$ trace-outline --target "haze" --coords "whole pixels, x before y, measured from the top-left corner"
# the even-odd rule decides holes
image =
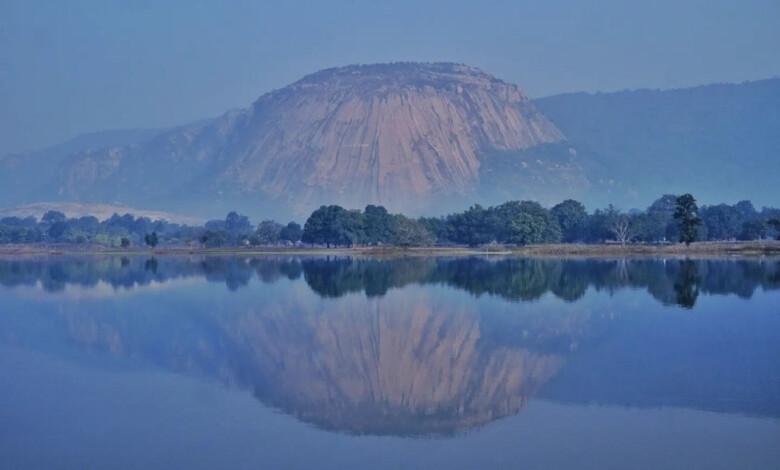
[[[397,61],[455,61],[477,66],[524,88],[532,98],[570,91],[590,91],[635,88],[672,88],[718,82],[736,82],[779,76],[780,4],[775,1],[669,1],[643,2],[601,1],[597,7],[581,2],[559,1],[420,2],[402,1],[372,5],[356,1],[262,3],[258,2],[122,1],[37,2],[4,0],[0,2],[0,137],[0,155],[45,147],[84,132],[105,129],[171,126],[222,113],[228,109],[245,106],[262,94],[319,69],[343,64]]]

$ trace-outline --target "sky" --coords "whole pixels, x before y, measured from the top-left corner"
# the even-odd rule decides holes
[[[674,88],[721,82],[737,82],[780,76],[780,0],[634,1],[623,0],[581,1],[548,0],[544,1],[371,1],[333,0],[317,2],[288,1],[102,0],[0,0],[0,155],[45,147],[85,132],[109,129],[167,127],[221,114],[230,109],[245,107],[263,94],[321,69],[340,65],[396,61],[454,61],[476,66],[502,79],[519,84],[532,98],[573,91],[606,91],[640,88]]]

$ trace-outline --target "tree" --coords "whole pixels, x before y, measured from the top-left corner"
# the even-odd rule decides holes
[[[496,217],[504,224],[499,236],[499,241],[522,245],[544,243],[553,243],[561,241],[561,230],[557,219],[538,203],[530,201],[510,201],[495,208]]]
[[[247,216],[241,215],[232,210],[226,217],[224,228],[233,237],[250,234],[252,230],[252,226]]]
[[[51,224],[47,232],[48,237],[52,240],[56,241],[60,241],[64,236],[66,232],[69,228],[68,222],[64,220],[58,220]]]
[[[562,241],[567,242],[575,242],[583,239],[588,215],[583,204],[572,199],[568,199],[554,206],[550,211],[552,215],[556,218],[560,226],[562,234]]]
[[[653,202],[647,209],[644,215],[645,220],[635,222],[641,223],[641,233],[637,234],[645,241],[656,241],[675,240],[679,238],[679,232],[677,224],[673,217],[676,207],[677,196],[669,194],[665,194]],[[640,227],[636,227],[639,233]]]
[[[96,233],[99,229],[100,225],[100,220],[93,216],[83,216],[77,219],[73,219],[72,225],[79,230],[86,232],[92,233]]]
[[[757,219],[754,219],[743,222],[741,230],[737,238],[740,240],[756,240],[765,238],[767,235],[767,226],[764,221]]]
[[[631,236],[631,221],[628,215],[623,214],[619,214],[611,221],[610,229],[615,236],[616,241],[623,245],[625,245]]]
[[[678,222],[680,231],[679,240],[687,245],[696,240],[698,228],[702,221],[698,216],[698,207],[695,198],[690,194],[683,194],[677,198],[675,211],[673,217]]]
[[[730,240],[735,238],[739,235],[742,224],[742,217],[739,211],[734,207],[723,203],[718,205],[704,207],[701,211],[700,216],[703,224],[706,228],[708,240]]]
[[[303,231],[300,225],[294,222],[289,222],[280,232],[279,236],[281,240],[290,242],[295,243],[301,240],[302,235]]]
[[[130,240],[126,237],[122,237],[120,243],[121,247],[124,248],[128,248],[130,245]]]
[[[464,212],[451,215],[447,218],[447,224],[449,228],[450,238],[453,242],[466,244],[470,246],[476,246],[490,242],[496,239],[496,225],[491,211],[484,209],[480,204],[476,204]]]
[[[776,219],[771,219],[766,223],[769,225],[774,228],[777,233],[776,237],[779,241],[780,239],[780,218],[774,218]]]
[[[366,242],[370,244],[385,244],[390,243],[394,235],[393,232],[394,219],[383,206],[369,205],[364,210],[363,215],[363,219]]]
[[[323,244],[328,247],[332,245],[339,246],[350,246],[360,243],[364,240],[362,213],[358,211],[351,211],[336,205],[322,206],[311,214],[304,225],[302,240],[307,243]]]
[[[228,234],[223,230],[207,230],[199,236],[199,240],[201,244],[208,248],[219,247],[224,246],[229,244]]]
[[[737,203],[733,206],[740,216],[740,218],[744,221],[752,220],[758,217],[758,213],[750,200],[742,200]]]
[[[51,210],[43,214],[41,221],[45,224],[51,225],[57,222],[65,222],[66,218],[65,214],[59,211]]]
[[[423,217],[417,220],[422,224],[434,238],[434,243],[446,243],[450,241],[449,232],[449,226],[446,219],[442,217],[433,217],[427,218]]]
[[[255,244],[264,245],[271,245],[279,242],[281,232],[284,226],[272,220],[264,220],[258,224],[253,240]]]
[[[392,242],[397,245],[402,246],[424,246],[431,245],[434,241],[434,237],[423,224],[399,214],[392,217]]]
[[[593,242],[605,242],[614,238],[613,226],[616,219],[620,216],[620,211],[611,204],[605,209],[597,209],[588,219],[586,234],[586,240]]]
[[[151,234],[146,234],[144,237],[145,244],[152,248],[155,248],[159,241],[158,236],[156,232],[152,232]]]

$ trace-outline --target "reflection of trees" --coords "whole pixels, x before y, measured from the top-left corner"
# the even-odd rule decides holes
[[[582,297],[589,287],[612,292],[625,288],[645,288],[662,303],[692,307],[699,292],[714,294],[733,294],[749,298],[756,288],[778,289],[780,284],[777,279],[778,264],[752,261],[712,260],[656,260],[650,259],[580,260],[524,259],[513,258],[498,260],[475,258],[404,259],[387,261],[346,259],[306,261],[303,265],[305,279],[312,289],[323,296],[336,297],[351,292],[364,292],[370,296],[384,295],[387,289],[413,283],[422,284],[435,283],[457,287],[478,296],[485,294],[498,296],[509,300],[526,301],[538,299],[548,292],[566,301],[574,301]]]
[[[303,260],[302,265],[305,279],[310,288],[323,297],[338,297],[353,292],[364,292],[368,297],[384,296],[389,289],[415,283],[422,283],[429,279],[436,266],[436,261],[432,258],[411,258],[399,260],[357,259],[345,257],[339,258],[313,258]]]
[[[339,297],[352,292],[361,292],[370,297],[385,296],[390,289],[413,284],[441,284],[467,291],[477,296],[490,295],[514,301],[531,301],[549,293],[569,302],[582,297],[588,288],[612,292],[625,288],[643,288],[662,303],[692,307],[698,294],[734,294],[748,299],[757,288],[776,289],[780,286],[780,263],[773,261],[737,260],[658,260],[654,259],[578,260],[508,258],[495,260],[475,257],[463,258],[428,258],[414,257],[385,260],[347,257],[325,258],[267,257],[261,258],[227,257],[120,257],[70,258],[0,260],[0,285],[33,285],[40,281],[45,290],[58,291],[68,283],[92,287],[101,280],[115,287],[143,286],[153,281],[162,282],[181,277],[201,276],[212,282],[224,283],[231,290],[247,286],[254,277],[267,284],[282,279],[297,279],[303,276],[308,286],[321,297]]]
[[[465,258],[451,260],[440,264],[435,276],[436,281],[460,288],[476,295],[487,294],[496,295],[513,300],[532,300],[537,299],[550,290],[553,278],[560,274],[561,262],[531,259],[507,259],[494,262],[482,259]]]
[[[696,264],[690,260],[685,260],[679,263],[677,278],[674,283],[674,290],[676,294],[676,303],[681,306],[687,308],[693,308],[699,293],[698,290],[698,285],[700,281]]]
[[[281,258],[248,259],[239,257],[193,257],[163,256],[157,257],[127,256],[119,257],[108,256],[104,257],[72,257],[0,259],[0,286],[33,286],[40,282],[45,290],[52,292],[62,290],[68,284],[91,288],[102,281],[116,288],[131,288],[148,285],[152,282],[164,282],[186,277],[204,277],[210,282],[223,283],[232,290],[248,285],[254,271],[263,282],[273,282],[281,277],[295,279],[301,276],[300,260]]]

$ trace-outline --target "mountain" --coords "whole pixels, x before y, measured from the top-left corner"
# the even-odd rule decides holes
[[[0,158],[0,207],[45,201],[114,204],[212,217],[237,209],[253,217],[304,218],[312,209],[329,202],[355,208],[374,202],[405,213],[434,215],[461,209],[473,203],[491,204],[513,199],[533,199],[549,205],[573,196],[593,207],[613,203],[623,208],[645,207],[661,194],[691,192],[704,204],[752,199],[758,205],[776,205],[780,190],[775,180],[780,171],[780,79],[669,90],[639,90],[610,93],[574,93],[529,100],[518,87],[467,65],[444,63],[397,63],[348,66],[323,70],[263,96],[247,108],[173,129],[99,132],[35,153]]]
[[[397,63],[334,68],[315,73],[281,89],[262,96],[249,108],[229,112],[218,118],[164,131],[145,141],[77,152],[60,161],[41,198],[88,202],[112,202],[186,212],[215,213],[232,208],[245,208],[253,212],[303,215],[324,203],[336,203],[355,208],[373,202],[410,213],[439,212],[478,200],[548,195],[557,199],[562,193],[580,194],[589,183],[562,134],[517,87],[469,66],[445,63]]]
[[[32,152],[11,154],[0,158],[0,207],[4,207],[58,198],[52,184],[57,178],[66,158],[75,153],[93,151],[104,148],[129,145],[144,141],[163,131],[162,129],[119,129],[94,132],[81,135],[60,144]]]
[[[591,180],[606,182],[613,190],[592,196],[601,204],[611,202],[626,207],[644,207],[660,194],[691,192],[702,201],[710,203],[729,202],[750,199],[758,205],[776,205],[780,195],[777,177],[780,172],[780,78],[736,84],[720,84],[665,91],[643,90],[591,94],[585,93],[564,94],[535,100],[537,107],[556,124],[583,159],[589,162]]]

